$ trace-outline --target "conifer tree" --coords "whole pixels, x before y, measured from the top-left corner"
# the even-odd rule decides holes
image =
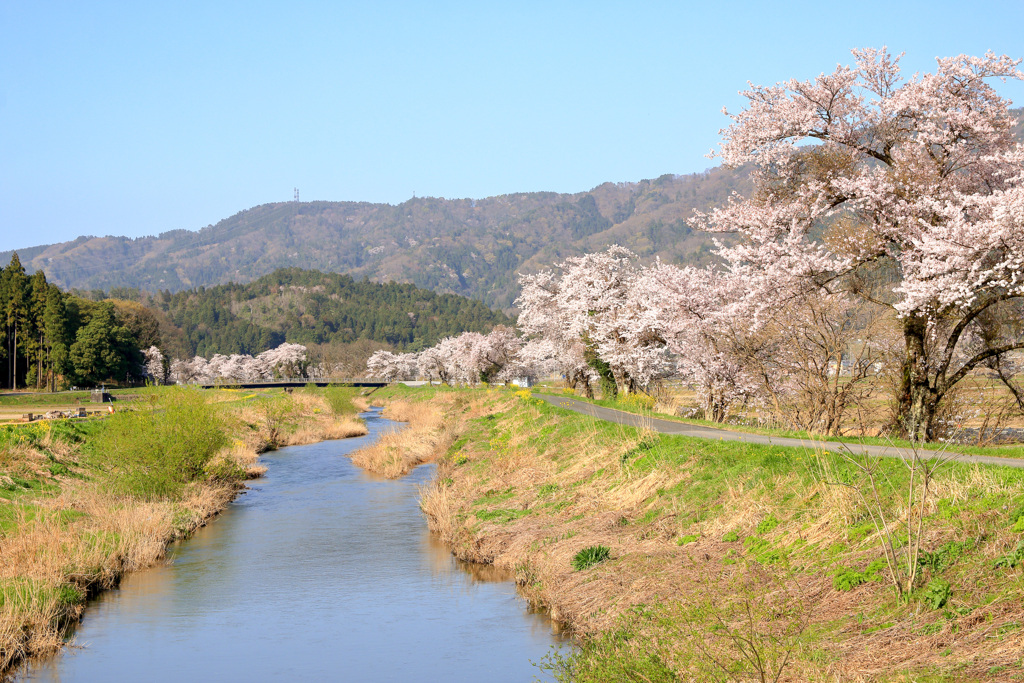
[[[17,254],[13,253],[9,266],[2,273],[3,277],[0,287],[4,292],[3,322],[6,329],[7,347],[8,384],[12,389],[16,388],[17,380],[19,343],[24,343],[24,336],[19,340],[19,332],[24,332],[24,325],[28,316],[28,278]]]
[[[56,377],[66,375],[70,369],[69,360],[69,321],[63,295],[57,287],[49,286],[43,320],[48,368],[47,374],[50,392],[56,390]]]

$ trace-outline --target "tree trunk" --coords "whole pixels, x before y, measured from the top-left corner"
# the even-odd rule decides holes
[[[931,441],[934,437],[934,419],[938,404],[942,397],[929,373],[926,342],[927,324],[924,316],[909,316],[904,323],[904,335],[906,351],[898,404],[898,425],[903,436],[915,441]]]
[[[42,389],[44,379],[43,366],[43,350],[44,339],[41,332],[39,340],[39,346],[37,350],[37,362],[36,389]]]

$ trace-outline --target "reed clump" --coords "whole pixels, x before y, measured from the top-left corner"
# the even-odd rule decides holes
[[[382,434],[372,445],[354,452],[350,456],[354,464],[376,474],[392,479],[405,475],[418,465],[434,461],[443,454],[452,441],[452,431],[445,417],[443,406],[431,403],[403,401],[389,402],[383,412],[384,416],[396,421],[408,423],[407,427]]]

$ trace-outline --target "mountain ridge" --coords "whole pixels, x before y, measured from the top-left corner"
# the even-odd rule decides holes
[[[750,188],[749,169],[718,166],[690,175],[667,175],[635,182],[605,183],[587,191],[574,193],[522,192],[477,199],[416,197],[395,205],[364,202],[278,202],[254,206],[196,231],[180,229],[140,238],[82,236],[70,241],[0,252],[0,262],[6,262],[16,250],[29,273],[42,268],[50,280],[67,289],[135,288],[153,293],[236,283],[246,284],[281,268],[298,268],[348,274],[355,278],[408,283],[440,293],[460,294],[511,313],[518,287],[515,274],[549,267],[556,261],[617,243],[628,247],[646,259],[698,263],[710,257],[712,236],[694,231],[686,224],[693,212],[724,204],[733,193],[745,194]],[[1024,107],[1010,110],[1018,120],[1013,131],[1018,140],[1024,140]]]
[[[477,200],[418,197],[396,205],[361,202],[282,202],[254,206],[198,231],[174,230],[147,237],[82,236],[70,241],[0,252],[0,260],[17,251],[28,271],[44,270],[48,278],[63,287],[82,290],[132,287],[155,293],[166,290],[172,293],[195,287],[249,282],[280,268],[296,267],[348,274],[370,280],[405,282],[439,292],[474,297],[496,308],[510,309],[516,290],[515,272],[547,267],[551,262],[617,241],[646,256],[678,261],[699,250],[709,240],[693,233],[684,221],[697,209],[724,202],[731,193],[747,189],[746,171],[716,168],[685,176],[671,175],[630,183],[605,183],[588,191],[576,193],[533,192],[502,195]]]

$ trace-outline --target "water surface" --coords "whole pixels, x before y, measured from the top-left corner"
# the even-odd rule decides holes
[[[87,608],[73,648],[56,657],[26,665],[16,676],[16,681],[271,681],[314,680],[355,681],[529,681],[540,673],[529,661],[539,661],[557,639],[547,618],[530,612],[507,578],[491,570],[469,571],[429,534],[417,503],[417,487],[431,478],[433,467],[422,467],[398,482],[377,479],[354,467],[345,455],[394,425],[373,414],[367,420],[371,433],[366,437],[287,448],[261,458],[269,471],[212,523],[172,550],[171,563],[128,576],[119,589],[104,594]]]

